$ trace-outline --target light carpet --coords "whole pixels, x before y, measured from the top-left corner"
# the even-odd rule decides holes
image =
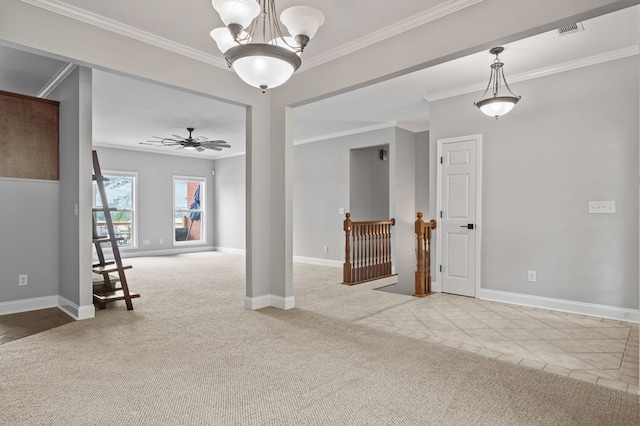
[[[357,319],[409,301],[410,297],[338,284],[342,272],[336,268],[295,264],[294,287],[297,308],[287,311],[269,308],[258,311],[244,310],[244,256],[214,252],[130,260],[134,268],[127,273],[131,289],[142,294],[134,303],[135,311],[127,311],[121,301],[110,305],[90,320],[79,321],[0,346],[0,425],[485,425],[640,425],[640,407],[637,396],[438,345],[395,335],[354,323]]]

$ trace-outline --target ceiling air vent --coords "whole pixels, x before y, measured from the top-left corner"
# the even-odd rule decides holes
[[[556,29],[556,35],[558,36],[562,36],[582,31],[584,31],[584,27],[582,23],[578,21],[578,23],[567,25]]]

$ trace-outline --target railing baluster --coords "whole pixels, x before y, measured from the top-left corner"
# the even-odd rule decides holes
[[[345,247],[345,261],[343,267],[343,283],[351,285],[392,275],[391,254],[391,228],[395,223],[395,219],[384,221],[354,222],[350,219],[350,213],[346,213],[346,217],[343,225],[346,240]]]

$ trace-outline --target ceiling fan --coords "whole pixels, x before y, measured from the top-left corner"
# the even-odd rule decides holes
[[[152,136],[157,139],[139,143],[142,144],[157,146],[176,146],[180,149],[193,150],[200,152],[208,149],[216,151],[222,151],[223,148],[228,148],[232,147],[225,140],[208,140],[208,138],[201,136],[194,138],[192,137],[192,133],[195,129],[190,127],[186,129],[189,133],[189,137],[185,138],[175,134],[170,137],[162,137]]]

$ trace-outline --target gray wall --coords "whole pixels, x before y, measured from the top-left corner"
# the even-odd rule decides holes
[[[215,199],[213,212],[215,220],[214,237],[213,243],[216,247],[245,250],[246,248],[246,156],[242,155],[215,160],[213,166],[216,174],[213,178]]]
[[[349,166],[351,149],[383,145],[395,140],[394,128],[385,129],[294,146],[293,239],[293,251],[296,256],[343,261],[345,244],[343,226],[344,214],[339,214],[339,208],[344,208],[349,213]],[[323,245],[328,245],[328,253],[323,252]]]
[[[58,295],[58,269],[59,253],[58,246],[59,234],[58,193],[59,185],[58,181],[52,181],[2,178],[0,182],[0,215],[2,219],[0,245],[0,302],[5,302],[38,297]],[[28,286],[18,286],[18,277],[22,274],[28,274]]]
[[[481,133],[483,138],[482,288],[627,308],[638,308],[638,140],[639,94],[638,60],[637,56],[511,85],[514,92],[522,95],[522,100],[511,113],[497,120],[484,116],[473,105],[479,93],[431,103],[431,162],[434,170],[435,147],[437,139]],[[588,201],[603,201],[616,200],[616,214],[588,214]],[[527,283],[527,270],[537,270],[537,283]]]
[[[350,212],[349,197],[349,180],[350,150],[372,147],[388,144],[389,184],[389,216],[397,219],[394,231],[394,264],[399,280],[397,285],[387,288],[388,291],[410,294],[414,292],[415,248],[414,226],[417,194],[421,197],[423,203],[427,196],[425,187],[419,190],[416,185],[417,177],[427,177],[428,154],[426,134],[419,135],[399,128],[391,128],[294,146],[294,255],[298,256],[339,261],[344,261],[344,236],[343,225],[344,215],[338,214],[338,209],[343,206],[346,212]],[[328,254],[322,251],[324,244],[329,246]],[[416,168],[417,163],[423,167],[418,174]]]
[[[435,205],[430,210],[429,201],[429,131],[416,133],[416,155],[415,159],[416,181],[415,188],[416,192],[415,196],[416,202],[416,212],[423,212],[425,220],[435,218],[433,211],[435,211]]]
[[[389,161],[388,156],[389,144],[380,146],[350,150],[350,178],[349,182],[350,190],[349,206],[352,220],[359,221],[389,220]],[[380,159],[380,150],[387,150],[387,160]]]
[[[61,306],[68,312],[77,317],[93,317],[91,270],[91,182],[92,170],[91,147],[92,123],[92,78],[90,68],[78,67],[52,92],[50,98],[60,101],[60,134],[59,237],[59,294],[76,306]],[[81,309],[86,309],[84,315]]]
[[[161,250],[186,251],[200,250],[204,247],[210,247],[214,245],[214,183],[212,178],[213,161],[209,159],[201,159],[189,157],[101,147],[94,147],[98,154],[101,168],[106,171],[137,172],[137,211],[138,245],[136,249],[123,248],[120,253],[124,257]],[[206,208],[208,212],[206,232],[206,244],[174,247],[172,243],[174,234],[173,225],[173,175],[206,178]],[[149,240],[150,245],[143,245],[143,240]]]
[[[390,214],[396,221],[394,232],[395,248],[393,261],[398,278],[398,284],[389,290],[405,294],[413,294],[415,289],[414,281],[416,262],[415,246],[416,242],[415,232],[416,206],[416,138],[415,134],[396,127],[394,141],[391,145],[390,154]]]

